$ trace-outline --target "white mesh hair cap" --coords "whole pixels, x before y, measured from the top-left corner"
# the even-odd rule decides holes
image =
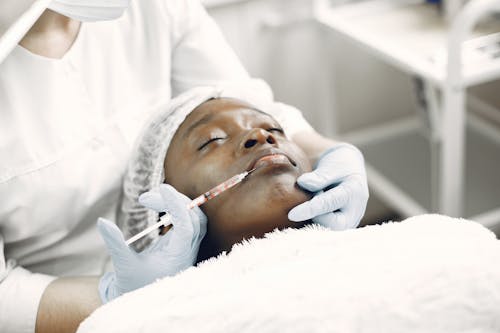
[[[233,85],[224,88],[220,86],[214,87],[201,87],[192,89],[180,95],[174,99],[164,108],[153,114],[144,127],[138,137],[124,179],[121,209],[118,213],[118,224],[123,231],[126,239],[158,221],[159,217],[158,213],[139,204],[138,199],[141,194],[156,188],[164,181],[164,160],[171,141],[178,128],[189,114],[197,107],[210,99],[223,97],[239,99],[257,108],[274,116],[284,126],[282,122],[285,118],[278,103],[273,103],[271,94],[269,89],[255,89],[259,86],[242,86]],[[142,250],[159,235],[151,233],[131,245],[138,251]]]

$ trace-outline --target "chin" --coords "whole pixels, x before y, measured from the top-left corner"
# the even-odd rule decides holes
[[[288,210],[312,198],[312,193],[306,191],[300,188],[296,183],[297,175],[284,174],[267,180],[266,188],[268,188],[268,192],[266,196],[268,201],[276,203],[274,204],[282,207]]]
[[[265,185],[265,190],[258,196],[254,197],[254,207],[263,207],[262,211],[256,215],[254,210],[252,215],[259,216],[258,220],[254,221],[255,225],[259,225],[261,227],[259,237],[265,233],[270,232],[277,228],[282,229],[290,227],[294,228],[301,227],[304,223],[297,223],[288,220],[288,212],[293,208],[300,204],[304,203],[312,198],[312,193],[303,190],[295,183],[296,177],[295,175],[288,176],[284,175],[273,179],[268,179]]]

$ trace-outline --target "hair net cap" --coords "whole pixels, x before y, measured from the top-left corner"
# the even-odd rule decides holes
[[[239,99],[258,108],[263,111],[272,107],[272,94],[256,94],[248,87],[239,87],[234,85],[230,88],[216,87],[200,87],[192,89],[180,95],[171,101],[166,108],[154,113],[146,123],[138,137],[126,172],[123,187],[123,193],[121,209],[118,213],[118,223],[127,238],[139,232],[158,221],[159,213],[146,208],[139,203],[138,199],[141,194],[156,188],[164,181],[164,160],[171,141],[177,130],[189,114],[197,107],[210,99],[226,97]],[[151,233],[131,245],[137,250],[143,250],[157,235]]]

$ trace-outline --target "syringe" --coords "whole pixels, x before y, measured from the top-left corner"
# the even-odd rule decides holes
[[[238,174],[225,181],[199,196],[192,200],[187,206],[188,209],[191,209],[195,207],[200,206],[210,200],[227,190],[233,187],[239,183],[244,179],[251,173],[257,169],[255,167],[254,169]],[[137,234],[126,240],[126,244],[129,245],[134,242],[141,238],[150,232],[156,230],[162,226],[167,226],[170,219],[170,214],[167,213],[159,219],[160,221],[150,226]]]

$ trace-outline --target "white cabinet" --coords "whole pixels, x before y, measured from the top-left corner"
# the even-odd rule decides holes
[[[426,212],[440,212],[448,215],[471,218],[489,226],[500,221],[500,135],[498,130],[477,116],[466,114],[466,89],[470,86],[500,78],[500,20],[492,15],[499,6],[497,0],[477,0],[469,2],[450,22],[437,11],[436,6],[420,0],[372,0],[334,6],[329,0],[316,0],[315,5],[315,18],[323,27],[361,47],[373,55],[400,70],[414,76],[419,89],[424,117],[415,117],[364,131],[347,137],[362,147],[366,155],[371,189],[389,205],[404,215],[413,215]],[[469,104],[479,107],[483,105],[481,101],[473,100]]]

